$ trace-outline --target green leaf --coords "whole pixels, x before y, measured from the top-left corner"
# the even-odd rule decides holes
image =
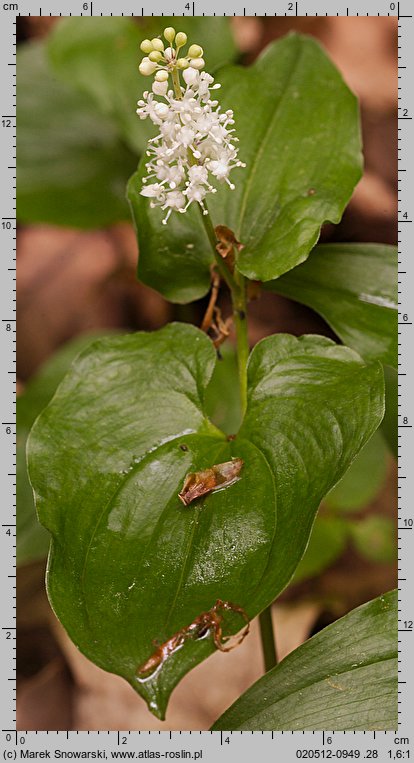
[[[238,171],[235,191],[231,194],[225,189],[213,201],[211,208],[214,219],[221,215],[225,223],[236,232],[236,238],[245,245],[238,258],[238,268],[249,278],[265,281],[275,278],[305,260],[318,239],[321,226],[326,219],[337,224],[361,174],[362,166],[358,103],[339,73],[318,43],[311,38],[293,34],[271,45],[250,69],[228,69],[220,75],[224,94],[224,108],[233,108],[240,145],[240,156],[248,166]]]
[[[50,543],[50,534],[39,524],[36,514],[33,496],[33,492],[28,479],[26,461],[26,443],[29,432],[36,418],[46,406],[53,396],[58,385],[64,377],[76,355],[90,343],[94,337],[90,335],[80,337],[67,344],[52,357],[26,386],[24,393],[17,398],[16,412],[17,416],[17,478],[16,487],[17,491],[16,550],[17,565],[26,564],[46,557]]]
[[[50,535],[39,523],[36,515],[33,497],[33,492],[28,479],[26,463],[26,443],[29,430],[18,424],[16,456],[16,508],[16,559],[17,565],[23,565],[46,557],[49,549]]]
[[[173,25],[206,47],[207,65],[213,69],[235,59],[236,49],[228,20],[223,17],[197,18],[148,17],[139,24],[126,17],[104,17],[75,17],[63,19],[53,30],[48,40],[48,51],[55,71],[63,81],[78,88],[92,99],[100,111],[116,125],[128,145],[140,155],[145,151],[147,142],[152,133],[150,123],[142,121],[136,115],[137,102],[149,85],[149,78],[139,74],[138,65],[143,55],[138,47],[144,38],[158,36],[166,26]]]
[[[147,680],[137,679],[136,669],[154,653],[157,644],[165,642],[221,599],[242,606],[251,618],[268,605],[289,581],[304,551],[318,505],[378,425],[383,413],[383,384],[380,364],[367,365],[354,353],[323,338],[280,335],[266,339],[256,346],[249,361],[249,408],[237,437],[229,439],[206,418],[204,398],[217,356],[208,336],[188,324],[173,324],[157,332],[105,339],[91,345],[78,359],[33,427],[29,442],[29,469],[40,519],[53,535],[47,587],[55,611],[77,646],[99,666],[124,676],[158,716],[163,717],[170,693],[182,676],[214,650],[211,637],[190,640]],[[187,474],[229,461],[234,456],[245,462],[238,482],[184,507],[177,497]],[[234,631],[241,627],[240,617],[231,626]]]
[[[168,300],[178,303],[187,303],[203,297],[209,290],[211,281],[210,266],[214,258],[211,250],[211,246],[201,221],[201,214],[193,203],[184,215],[172,214],[166,227],[161,223],[166,214],[158,208],[150,209],[146,198],[140,195],[142,179],[146,174],[145,161],[148,157],[143,157],[138,170],[130,179],[127,188],[127,196],[138,241],[139,253],[137,272],[139,280],[159,292]]]
[[[365,517],[358,521],[353,522],[349,524],[349,530],[356,549],[362,556],[370,561],[382,563],[390,563],[396,560],[397,550],[395,534],[395,523],[388,517],[374,515]]]
[[[43,43],[35,42],[20,46],[17,58],[17,127],[19,138],[17,157],[17,216],[21,222],[42,222],[88,228],[103,226],[129,218],[128,208],[124,198],[126,180],[136,165],[136,158],[121,144],[115,127],[103,117],[88,97],[54,78],[48,64]]]
[[[231,176],[236,188],[232,193],[226,184],[221,184],[219,192],[206,198],[214,227],[219,224],[229,226],[244,246],[238,257],[238,268],[249,278],[266,281],[277,277],[304,261],[317,241],[323,221],[339,222],[353,189],[361,174],[361,147],[357,101],[319,45],[313,39],[297,35],[290,35],[268,47],[262,56],[250,68],[228,67],[218,72],[217,79],[223,86],[218,96],[223,109],[234,109],[236,133],[239,140],[239,156],[248,166],[233,171]],[[145,171],[145,159],[129,185],[129,196],[139,239],[140,255],[138,277],[174,301],[194,299],[207,291],[209,284],[208,268],[212,257],[197,209],[184,215],[173,214],[166,226],[160,225],[165,212],[150,208],[148,199],[140,196],[141,178]],[[192,292],[187,282],[192,265],[185,245],[191,241],[199,259],[194,265],[196,281]],[[174,259],[174,271],[170,268],[168,281],[164,275],[165,264],[172,255]]]
[[[384,418],[381,427],[382,432],[389,447],[395,458],[398,459],[398,374],[396,370],[385,366],[384,371],[386,399],[386,405]]]
[[[375,498],[384,482],[387,471],[387,449],[381,433],[377,431],[360,452],[341,480],[325,498],[323,502],[333,509],[349,511],[359,510],[364,507]]]
[[[398,335],[397,331],[398,309],[397,278],[397,247],[375,244],[326,244],[315,248],[306,262],[265,287],[305,304],[321,314],[342,341],[354,349],[364,358],[379,360],[393,367],[397,366]]]
[[[347,525],[342,519],[335,517],[318,516],[312,529],[308,545],[304,555],[297,568],[291,583],[296,584],[305,580],[316,576],[320,574],[334,563],[342,554],[346,546],[348,534]]]
[[[48,40],[48,52],[53,69],[62,81],[75,87],[90,98],[103,118],[114,125],[131,148],[139,155],[143,152],[151,134],[147,124],[138,119],[136,112],[137,102],[144,89],[148,89],[148,79],[139,74],[138,65],[141,58],[139,47],[142,37],[139,27],[131,19],[119,16],[111,17],[74,17],[64,19],[55,26]]]
[[[260,679],[222,715],[214,725],[212,730],[335,730],[392,730],[398,727],[397,634],[397,591],[392,591],[355,609],[320,632],[291,653],[277,666]]]
[[[227,434],[234,434],[239,429],[242,417],[241,408],[237,359],[234,348],[225,344],[221,349],[221,356],[217,362],[210,382],[206,390],[205,399],[206,414],[214,424]]]
[[[250,359],[248,372],[249,388],[248,409],[238,436],[247,439],[259,450],[265,461],[263,472],[268,469],[274,480],[273,486],[277,511],[277,528],[267,566],[266,583],[279,591],[288,583],[305,548],[320,500],[345,472],[354,457],[376,428],[383,414],[382,372],[379,364],[365,365],[358,356],[347,348],[341,348],[323,337],[305,336],[298,340],[288,335],[277,335],[263,340],[255,347]],[[376,397],[371,401],[366,385],[368,377],[372,378]],[[358,380],[359,391],[357,397],[350,399],[351,388]],[[370,419],[370,435],[365,428]],[[262,609],[266,604],[258,591],[259,600],[263,601]],[[293,548],[300,551],[300,556],[293,552]],[[359,440],[356,449],[355,436]]]

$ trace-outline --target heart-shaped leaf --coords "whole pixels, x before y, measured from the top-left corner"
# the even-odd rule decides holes
[[[286,585],[296,568],[299,559],[292,551],[296,543],[301,557],[305,546],[302,539],[309,537],[315,512],[322,498],[346,471],[356,454],[355,436],[359,437],[358,452],[377,426],[383,415],[383,376],[380,364],[364,365],[356,354],[346,348],[341,348],[330,341],[318,336],[307,336],[296,339],[288,335],[276,335],[261,341],[255,348],[250,358],[248,371],[249,389],[248,409],[237,438],[247,440],[260,451],[273,480],[277,528],[267,562],[266,585],[272,586],[272,579],[277,593]],[[374,397],[361,395],[363,384],[357,396],[351,401],[350,390],[360,374],[375,378],[373,387]],[[366,429],[362,422],[373,414],[372,403],[375,409],[374,418],[377,423],[366,438]],[[262,609],[267,605],[258,590],[257,595]]]
[[[41,521],[53,535],[47,587],[55,611],[77,646],[99,666],[124,676],[147,701],[153,712],[163,718],[170,692],[185,673],[213,651],[212,627],[194,628],[201,614],[208,613],[219,599],[243,607],[250,619],[268,605],[289,581],[303,553],[320,499],[339,479],[383,416],[383,382],[380,364],[367,365],[354,353],[323,338],[280,335],[263,340],[252,352],[249,365],[249,399],[247,413],[237,436],[227,437],[209,422],[204,412],[204,394],[215,364],[215,350],[206,335],[189,325],[174,324],[154,333],[111,338],[94,343],[81,355],[34,426],[29,441],[29,470]],[[233,457],[244,461],[238,480],[185,506],[178,498],[186,476],[230,461]],[[148,677],[139,669],[152,655],[155,660],[164,644],[193,623],[193,635]],[[239,614],[230,612],[226,627],[235,632],[244,624]]]
[[[17,154],[17,218],[24,222],[43,222],[89,228],[108,225],[129,218],[128,207],[125,201],[125,183],[136,164],[136,157],[121,143],[116,127],[103,117],[90,98],[56,79],[49,65],[43,43],[32,42],[19,49],[17,59],[17,126],[19,137],[19,148]]]
[[[138,24],[129,18],[119,16],[103,17],[74,17],[63,19],[53,30],[48,41],[48,50],[54,70],[63,81],[78,88],[90,97],[101,112],[115,124],[130,147],[140,155],[145,149],[148,140],[151,136],[150,124],[139,120],[136,114],[136,105],[144,90],[148,89],[149,80],[138,72],[138,65],[142,57],[139,46],[143,38],[159,36],[166,26],[173,26],[186,33],[199,44],[208,47],[210,65],[214,68],[234,60],[237,51],[228,19],[223,17],[182,17],[178,19],[170,17],[147,17]]]
[[[315,248],[306,262],[265,287],[304,304],[319,312],[344,343],[356,350],[363,358],[380,360],[385,364],[397,368],[398,335],[397,331],[398,311],[397,276],[398,272],[397,247],[377,244],[325,244]]]
[[[324,503],[331,509],[342,511],[357,511],[362,509],[376,497],[386,478],[388,463],[388,453],[385,441],[380,431],[377,431],[361,451],[351,465],[342,479],[324,499]]]
[[[218,96],[223,109],[234,109],[236,133],[239,139],[239,156],[248,166],[233,171],[232,176],[236,189],[231,192],[226,184],[206,199],[214,226],[221,224],[229,227],[244,246],[238,257],[238,268],[249,278],[265,281],[275,278],[304,261],[317,241],[323,221],[339,222],[353,189],[361,174],[361,147],[357,101],[319,45],[313,39],[297,35],[290,35],[268,47],[262,56],[250,68],[228,67],[218,72],[217,79],[223,86]],[[144,162],[129,185],[129,197],[139,239],[140,257],[138,277],[174,301],[194,299],[207,290],[209,284],[208,265],[213,258],[198,213],[178,215],[165,226],[160,223],[165,214],[158,209],[150,209],[149,200],[139,195],[145,170]],[[197,256],[196,277],[192,295],[188,282],[188,270],[193,267],[186,248],[188,243],[193,246],[193,256]],[[170,262],[168,281],[164,274],[167,260],[173,253],[174,273]]]
[[[16,406],[17,446],[16,489],[17,493],[16,536],[16,556],[17,564],[23,564],[46,558],[50,543],[50,536],[39,523],[36,515],[33,497],[33,492],[28,479],[26,460],[26,443],[29,432],[35,420],[51,399],[74,359],[96,336],[81,336],[67,344],[54,355],[28,383],[22,394],[18,396]]]
[[[342,730],[392,730],[398,727],[398,672],[397,625],[398,609],[397,591],[392,591],[354,610],[323,630],[286,657],[281,663],[260,679],[226,711],[214,725],[212,730],[315,730],[319,729]]]

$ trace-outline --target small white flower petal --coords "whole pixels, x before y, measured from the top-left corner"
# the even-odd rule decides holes
[[[166,81],[160,81],[154,80],[153,84],[152,85],[152,89],[153,93],[157,95],[164,96],[167,94],[168,88],[168,82]]]
[[[176,54],[175,49],[171,47],[167,47],[164,52],[164,56],[167,62],[170,62],[175,60],[176,58]]]
[[[165,192],[163,186],[157,183],[153,183],[143,187],[140,193],[144,196],[150,198],[156,198],[162,203],[165,197]]]
[[[158,102],[155,106],[155,110],[156,116],[160,119],[165,119],[168,117],[169,113],[169,109],[167,104],[161,103]]]
[[[185,81],[187,85],[196,85],[199,81],[200,76],[198,71],[194,68],[190,66],[191,67],[189,67],[183,71],[183,78]]]

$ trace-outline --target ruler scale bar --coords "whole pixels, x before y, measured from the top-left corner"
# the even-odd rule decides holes
[[[148,751],[159,752],[160,756],[207,761],[249,760],[255,755],[266,761],[280,759],[287,763],[300,758],[335,759],[349,757],[380,760],[408,760],[410,753],[410,709],[414,706],[412,664],[413,608],[409,591],[414,579],[410,533],[403,531],[412,529],[406,509],[412,504],[413,490],[411,483],[410,457],[413,451],[412,434],[414,415],[409,391],[414,372],[413,344],[411,335],[414,311],[411,307],[414,284],[410,255],[414,248],[414,235],[412,226],[414,187],[412,124],[414,116],[413,89],[414,75],[413,25],[409,2],[377,2],[361,0],[348,6],[338,2],[275,2],[272,7],[261,3],[249,6],[195,2],[164,5],[137,7],[132,0],[122,0],[115,7],[105,0],[90,2],[62,2],[55,0],[40,7],[31,2],[3,3],[0,31],[2,58],[2,107],[7,113],[0,118],[12,122],[1,134],[2,169],[16,170],[16,118],[15,97],[16,17],[35,16],[178,16],[274,16],[283,18],[333,16],[354,18],[392,16],[398,18],[399,104],[398,167],[400,190],[397,225],[400,261],[399,278],[400,293],[398,330],[400,347],[399,360],[399,470],[399,504],[398,508],[400,608],[399,691],[399,708],[400,728],[396,731],[217,732],[179,731],[152,732],[142,731],[16,731],[15,671],[16,631],[14,577],[16,550],[12,532],[1,549],[0,561],[7,598],[4,606],[2,631],[3,647],[1,653],[4,683],[0,697],[2,746],[5,760],[23,757],[21,750],[53,750],[95,752],[100,749],[110,761],[116,752]],[[5,532],[16,526],[8,522],[15,508],[15,483],[5,478],[16,477],[14,467],[16,458],[14,404],[9,376],[16,374],[14,352],[10,336],[15,334],[16,314],[13,277],[16,268],[8,266],[16,259],[16,210],[15,176],[2,172],[2,210],[12,216],[2,216],[4,256],[1,302],[5,314],[13,317],[1,318],[3,366],[1,445],[3,487],[9,503],[3,502]]]

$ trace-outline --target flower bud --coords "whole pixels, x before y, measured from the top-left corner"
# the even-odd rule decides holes
[[[164,50],[164,45],[162,41],[158,38],[153,38],[151,41],[151,43],[153,47],[154,50],[163,52],[162,51]]]
[[[166,40],[170,43],[174,42],[175,36],[175,29],[172,27],[167,27],[166,29],[165,27],[163,34]]]
[[[162,119],[164,119],[168,116],[169,112],[169,108],[167,104],[161,103],[157,103],[155,106],[155,111],[158,117]]]
[[[149,76],[153,74],[156,69],[156,64],[153,62],[149,60],[150,59],[146,57],[144,58],[143,58],[139,66],[139,71],[142,75],[147,76]]]
[[[167,61],[170,62],[175,60],[176,56],[175,49],[171,47],[167,47],[164,52],[164,56]]]
[[[189,67],[189,63],[187,59],[185,58],[179,58],[177,61],[177,68],[183,70],[188,68]]]
[[[190,66],[195,69],[197,70],[201,70],[205,67],[205,62],[203,58],[199,57],[198,58],[194,58],[190,60]]]
[[[153,62],[158,63],[162,58],[163,57],[161,52],[159,51],[152,51],[149,55],[149,60]]]
[[[197,70],[194,68],[190,67],[183,71],[183,77],[187,85],[192,85],[197,83],[198,81],[199,76]]]
[[[155,74],[155,80],[159,82],[164,82],[168,81],[168,73],[166,70],[160,69],[162,70],[158,70]]]
[[[194,44],[192,45],[191,45],[188,51],[188,56],[191,58],[198,58],[202,56],[203,54],[203,50],[201,46]]]
[[[177,47],[183,47],[187,42],[187,35],[183,32],[178,32],[176,36],[175,41]]]
[[[148,54],[153,51],[153,46],[150,40],[146,39],[141,42],[140,47],[141,51],[147,54]]]
[[[155,80],[154,81],[152,85],[152,89],[153,93],[157,95],[164,96],[167,94],[168,88],[168,82],[166,81],[160,81],[162,82]]]

